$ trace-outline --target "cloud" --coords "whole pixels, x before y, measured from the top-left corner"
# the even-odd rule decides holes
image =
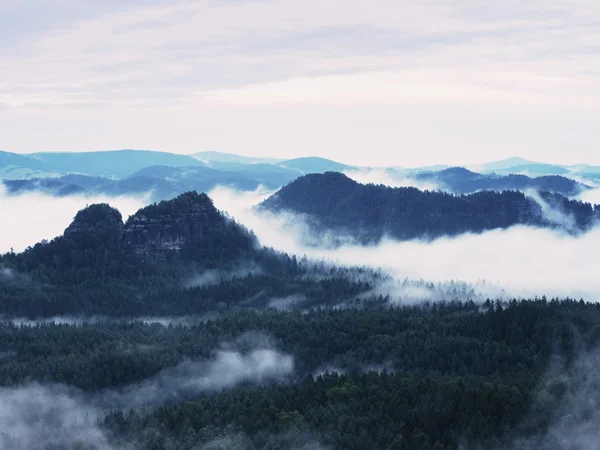
[[[214,285],[220,283],[221,281],[247,277],[250,274],[257,275],[262,273],[262,269],[256,264],[246,264],[248,265],[243,265],[230,270],[221,270],[217,269],[207,270],[197,275],[190,278],[184,282],[184,287],[201,287]]]
[[[431,191],[446,190],[443,186],[432,182],[421,181],[411,177],[403,176],[400,172],[393,169],[356,169],[342,172],[348,177],[362,184],[381,184],[392,187],[414,187],[423,191],[427,190]]]
[[[570,232],[577,232],[577,225],[574,215],[566,213],[542,198],[538,191],[532,189],[526,191],[525,194],[536,202],[541,208],[543,216],[547,221],[564,229]]]
[[[286,431],[275,436],[270,435],[270,443],[275,442],[278,447],[293,450],[327,450],[331,448],[322,444],[313,433],[291,427]],[[250,450],[256,448],[249,437],[242,433],[237,433],[231,432],[229,433],[224,433],[203,445],[199,450],[218,450],[225,449]]]
[[[242,336],[237,342],[222,345],[209,360],[195,362],[189,361],[163,371],[148,380],[116,390],[110,389],[91,394],[63,385],[44,385],[36,383],[12,388],[0,388],[0,450],[30,450],[34,448],[84,446],[91,446],[99,450],[113,450],[109,438],[97,423],[106,412],[117,409],[147,406],[155,406],[169,402],[181,400],[205,391],[213,391],[232,387],[240,383],[261,383],[272,380],[284,380],[292,374],[294,367],[293,357],[264,346],[248,348],[257,343],[267,344],[270,340],[263,336]]]
[[[2,210],[2,217],[0,221],[0,252],[7,252],[12,248],[18,252],[23,250],[28,246],[32,246],[43,239],[49,240],[63,233],[72,220],[76,213],[87,205],[97,203],[108,203],[119,210],[125,219],[149,202],[147,197],[126,197],[72,196],[61,198],[38,193],[28,193],[16,196],[8,195],[0,185],[0,206]]]
[[[0,450],[30,450],[36,448],[64,447],[78,444],[82,446],[92,446],[100,450],[112,450],[107,436],[96,423],[99,411],[84,402],[80,392],[64,386],[32,384],[27,386],[16,388],[0,388],[0,446]]]
[[[205,323],[209,320],[213,320],[218,317],[217,313],[209,313],[202,315],[172,317],[168,316],[159,317],[155,316],[127,317],[115,317],[95,315],[96,316],[56,316],[35,318],[35,319],[21,317],[13,318],[4,318],[0,317],[0,322],[12,323],[17,326],[22,326],[35,327],[39,325],[54,323],[77,326],[88,324],[107,323],[121,323],[125,322],[130,323],[141,322],[147,324],[159,324],[163,326],[178,326],[189,327],[203,323]],[[0,275],[0,282],[2,278]]]
[[[558,364],[549,370],[545,378],[534,394],[534,399],[530,415],[524,425],[530,430],[539,430],[532,435],[514,438],[500,448],[514,450],[548,449],[563,450],[595,450],[600,439],[600,353],[597,349],[580,355],[569,368]],[[544,425],[546,419],[549,423]]]
[[[314,238],[302,218],[289,214],[258,213],[248,208],[242,208],[240,203],[234,203],[229,212],[239,221],[254,231],[262,244],[288,253],[346,266],[363,266],[382,269],[388,273],[399,283],[409,280],[439,283],[465,282],[475,289],[475,295],[531,297],[536,295],[582,297],[589,301],[600,301],[600,288],[596,280],[600,267],[600,262],[597,257],[600,252],[600,226],[580,236],[565,235],[551,230],[520,226],[490,231],[480,234],[466,234],[453,238],[440,238],[430,242],[418,241],[399,242],[386,238],[377,246],[360,246],[349,243],[336,249],[311,247],[303,244],[307,236]],[[423,289],[418,282],[409,290],[400,291],[400,296],[407,297],[407,293],[412,293],[416,299],[425,299],[431,294],[434,298],[447,290],[445,286]],[[231,189],[226,196],[221,189],[218,195],[213,198],[217,207],[227,210],[229,197],[236,195]]]
[[[246,352],[230,349],[218,349],[211,360],[197,362],[187,361],[172,368],[166,369],[155,376],[138,384],[129,386],[118,391],[108,390],[98,395],[98,403],[103,405],[107,408],[122,407],[122,408],[161,404],[169,402],[179,401],[205,391],[216,391],[234,386],[242,382],[259,384],[269,380],[284,380],[293,373],[294,362],[292,357],[269,348],[257,348]]]
[[[297,307],[302,303],[307,300],[307,297],[301,294],[294,294],[284,297],[279,297],[271,298],[268,302],[267,307],[276,309],[284,311],[293,309]]]
[[[596,187],[596,188],[589,190],[584,191],[580,194],[579,194],[577,198],[582,201],[585,202],[590,203],[594,205],[600,205],[600,188]]]

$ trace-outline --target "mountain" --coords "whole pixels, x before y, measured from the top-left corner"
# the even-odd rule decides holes
[[[512,167],[519,166],[537,164],[542,164],[532,161],[528,160],[518,157],[511,157],[503,160],[485,163],[482,165],[481,169],[486,172],[503,171]]]
[[[37,160],[28,156],[4,151],[0,151],[0,179],[20,179],[35,176],[42,177],[51,176],[55,176],[52,167],[42,161]]]
[[[328,159],[317,157],[304,157],[302,158],[291,159],[278,163],[279,166],[295,170],[303,174],[314,173],[322,173],[332,171],[340,172],[350,168],[350,166],[334,161]]]
[[[27,156],[19,154],[4,151],[0,151],[0,167],[9,166],[20,167],[27,168],[40,171],[49,169],[49,165],[43,162]]]
[[[228,153],[212,151],[205,151],[196,153],[189,155],[212,167],[219,168],[217,163],[234,164],[276,164],[284,160],[281,159],[264,157],[251,157]]]
[[[454,195],[442,192],[421,191],[415,188],[392,188],[381,185],[362,185],[339,173],[328,172],[303,176],[283,188],[261,204],[258,209],[280,212],[284,211],[303,215],[316,233],[329,232],[340,239],[348,236],[364,243],[377,242],[386,235],[398,240],[427,239],[470,232],[475,233],[498,228],[507,228],[518,224],[553,228],[565,226],[559,221],[555,221],[545,212],[549,210],[561,213],[573,220],[566,231],[574,232],[588,230],[600,215],[600,208],[580,202],[570,200],[558,194],[540,193],[542,204],[520,192],[514,191],[485,191],[467,195]]]
[[[570,170],[562,166],[549,164],[537,163],[531,164],[526,164],[509,167],[505,169],[498,169],[492,172],[496,173],[527,174],[532,176],[545,175],[566,175],[570,173]]]
[[[205,164],[190,156],[174,154],[165,152],[142,150],[117,150],[113,151],[101,151],[73,153],[34,153],[27,156],[44,164],[56,172],[67,173],[75,173],[114,178],[126,177],[146,167],[155,165],[178,166],[201,166]]]
[[[73,195],[84,194],[89,191],[77,184],[61,178],[34,178],[32,179],[2,180],[1,182],[8,194],[12,195],[16,195],[27,192],[37,192],[59,197],[63,197]]]
[[[254,234],[217,210],[206,194],[187,192],[173,199],[159,202],[141,209],[124,222],[119,211],[106,204],[93,204],[78,212],[63,234],[50,241],[42,241],[20,253],[8,253],[0,256],[0,317],[45,317],[59,315],[102,315],[106,316],[179,315],[214,313],[243,308],[308,308],[353,302],[357,295],[372,291],[373,287],[349,269],[337,269],[314,264],[259,246]]]
[[[507,159],[483,164],[475,168],[479,171],[486,173],[509,174],[523,174],[532,176],[553,175],[568,175],[571,171],[567,166],[536,162],[517,157],[512,157]]]
[[[185,192],[192,191],[208,192],[217,186],[226,186],[239,190],[247,191],[256,189],[261,185],[274,189],[288,182],[296,177],[287,176],[275,181],[268,175],[261,175],[257,173],[255,179],[252,172],[222,171],[203,166],[189,167],[152,166],[141,169],[130,176],[120,179],[115,179],[75,174],[49,179],[1,180],[8,193],[15,195],[28,192],[42,192],[49,195],[62,196],[79,194],[115,196],[126,195],[141,195],[150,194],[153,201],[168,199]]]
[[[590,187],[566,177],[552,175],[532,178],[525,175],[510,174],[505,176],[501,176],[494,174],[480,174],[461,167],[454,167],[437,172],[426,172],[415,174],[411,177],[419,181],[433,183],[439,185],[441,189],[456,193],[465,194],[483,190],[514,190],[525,191],[530,189],[558,193],[565,196],[575,196]]]
[[[210,261],[210,265],[218,265],[239,257],[244,253],[250,254],[254,248],[258,245],[253,235],[221,214],[215,207],[207,195],[189,192],[179,196],[172,200],[153,204],[142,209],[128,219],[123,228],[121,240],[126,251],[132,253],[144,261],[163,261],[176,254],[194,260],[199,260],[206,265],[206,261]]]
[[[572,173],[577,174],[596,174],[594,175],[600,174],[600,166],[589,165],[585,164],[578,164],[580,165],[569,166],[568,168]]]
[[[48,152],[26,154],[22,155],[8,152],[0,152],[0,178],[5,179],[55,177],[68,174],[82,174],[110,178],[121,178],[130,176],[137,171],[150,166],[161,165],[174,167],[185,166],[206,166],[202,162],[190,156],[155,151],[139,150],[115,150],[115,151],[75,152],[56,153]]]

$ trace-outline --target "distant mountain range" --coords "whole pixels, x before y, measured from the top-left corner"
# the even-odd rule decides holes
[[[600,166],[596,166],[583,164],[575,165],[558,165],[532,161],[517,157],[513,157],[504,160],[483,164],[479,166],[475,166],[467,167],[473,170],[484,173],[511,174],[523,174],[532,176],[549,175],[560,175],[581,177],[600,180]]]
[[[543,192],[533,198],[516,191],[484,191],[466,195],[453,195],[443,192],[421,191],[415,188],[394,188],[372,184],[366,185],[360,184],[340,173],[328,172],[303,176],[283,188],[262,203],[258,209],[274,212],[290,212],[303,216],[315,234],[325,233],[335,237],[333,244],[341,243],[348,237],[360,243],[375,243],[387,236],[398,240],[429,239],[445,236],[455,236],[462,233],[477,233],[494,229],[502,229],[517,225],[527,225],[550,228],[558,228],[574,233],[585,231],[595,224],[600,216],[600,207],[571,200],[559,194]]]
[[[523,191],[531,189],[541,191],[547,191],[569,196],[577,195],[590,187],[563,176],[551,175],[541,176],[533,178],[525,175],[513,174],[504,175],[490,174],[480,174],[461,167],[455,167],[436,172],[425,172],[413,174],[412,178],[421,182],[433,183],[443,190],[461,194],[467,194],[484,190],[514,190]]]
[[[321,158],[301,158],[284,161],[267,158],[252,158],[215,152],[199,153],[191,156],[143,150],[120,150],[116,151],[77,153],[40,153],[24,155],[0,151],[0,179],[10,194],[38,191],[57,196],[81,194],[119,196],[151,193],[152,200],[168,199],[187,191],[207,192],[217,186],[227,186],[240,190],[254,190],[261,186],[270,189],[276,189],[306,173],[338,169],[342,170],[348,166]]]
[[[281,160],[272,158],[250,157],[218,152],[202,152],[191,155],[184,155],[145,150],[119,150],[81,153],[36,153],[24,155],[0,151],[0,179],[10,194],[39,191],[59,196],[79,194],[132,195],[151,193],[152,200],[164,200],[188,191],[207,192],[217,186],[228,186],[240,190],[254,190],[261,186],[270,189],[277,189],[304,175],[312,173],[343,172],[352,177],[352,173],[374,173],[373,181],[377,184],[377,169],[352,166],[320,157],[309,157]],[[479,165],[479,173],[462,167],[433,166],[413,169],[385,168],[386,176],[417,186],[426,184],[434,190],[442,190],[459,194],[466,194],[484,190],[542,190],[569,196],[575,196],[600,181],[600,167],[581,165],[568,167],[539,163],[518,158]]]
[[[202,162],[190,156],[162,152],[142,150],[117,150],[112,151],[57,153],[37,153],[22,155],[0,151],[0,173],[2,178],[25,178],[20,175],[22,171],[31,173],[31,177],[37,177],[58,176],[68,174],[82,174],[101,177],[116,178],[128,177],[134,173],[149,166],[164,165],[176,167],[181,166],[206,166]]]
[[[276,164],[284,161],[284,159],[271,158],[265,157],[251,157],[227,153],[212,151],[204,151],[189,155],[212,167],[219,168],[220,165],[235,164]]]

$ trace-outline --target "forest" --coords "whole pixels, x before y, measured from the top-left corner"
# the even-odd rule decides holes
[[[580,398],[593,398],[599,367],[596,350],[600,337],[600,306],[577,299],[480,299],[465,285],[455,283],[443,288],[423,281],[404,282],[435,293],[431,300],[410,304],[395,300],[386,273],[363,267],[341,267],[261,247],[252,232],[217,210],[205,194],[189,193],[143,208],[124,222],[119,212],[106,204],[92,205],[78,212],[62,236],[36,244],[21,253],[9,252],[0,258],[0,438],[0,448],[21,450],[266,449],[304,450],[415,449],[453,450],[563,448],[557,431],[572,423],[592,426],[596,410]]]
[[[219,448],[268,449],[330,448],[335,449],[414,449],[511,448],[518,439],[537,439],[549,448],[558,444],[547,437],[563,407],[576,394],[578,358],[592,353],[600,338],[600,306],[579,301],[539,299],[527,301],[431,304],[411,307],[374,306],[360,309],[316,310],[310,312],[240,311],[192,325],[183,323],[164,325],[139,322],[101,323],[79,325],[49,323],[33,326],[6,324],[0,328],[0,384],[6,389],[33,383],[50,386],[60,383],[77,389],[77,395],[95,408],[99,428],[114,448],[173,449]],[[266,360],[250,369],[220,361],[219,352],[232,352],[249,361],[256,351],[268,360],[267,353],[287,369],[282,372]],[[240,374],[235,384],[214,376],[211,365]],[[91,439],[73,443],[58,442],[56,448],[99,448]],[[569,411],[580,421],[590,420],[584,411]],[[555,372],[549,372],[554,357],[561,361]],[[10,432],[5,431],[4,442],[9,442]]]
[[[590,229],[597,221],[600,214],[600,207],[565,197],[559,194],[541,191],[537,194],[539,198],[535,199],[518,191],[481,191],[465,195],[458,195],[440,191],[424,191],[411,187],[394,188],[382,185],[357,183],[341,173],[328,172],[323,174],[312,174],[301,177],[284,187],[260,204],[259,210],[278,213],[287,212],[302,216],[316,235],[328,231],[340,237],[336,241],[344,242],[349,238],[364,244],[376,243],[386,236],[397,240],[432,239],[444,236],[454,236],[464,233],[480,233],[487,230],[504,229],[517,225],[556,228],[572,233],[580,233]],[[565,221],[556,221],[547,214],[547,210],[553,210],[569,218],[570,225],[565,226]]]

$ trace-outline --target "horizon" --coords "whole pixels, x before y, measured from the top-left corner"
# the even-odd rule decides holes
[[[349,4],[336,0],[298,4],[291,0],[252,0],[247,2],[139,0],[128,2],[33,1],[28,8],[7,1],[0,6],[0,34],[5,44],[0,51],[0,121],[4,124],[0,147],[18,153],[117,148],[157,148],[184,155],[207,149],[229,153],[289,159],[310,153],[356,165],[387,166],[423,166],[437,164],[472,164],[518,155],[529,160],[566,164],[600,164],[595,144],[600,138],[596,117],[600,111],[600,34],[600,5],[585,0],[538,2],[533,6],[514,1],[484,8],[474,0],[459,0],[450,7],[440,0],[420,1],[400,5],[390,0]]]
[[[521,160],[525,165],[532,164],[553,165],[566,167],[587,166],[593,166],[600,165],[584,161],[580,161],[572,164],[568,163],[543,160],[532,160],[516,155],[510,155],[501,159],[487,160],[482,160],[475,163],[462,163],[456,162],[447,164],[437,162],[420,166],[395,165],[367,165],[353,164],[343,159],[343,156],[337,159],[317,154],[306,154],[283,158],[268,156],[257,154],[248,154],[229,152],[224,152],[213,150],[206,150],[187,153],[177,153],[166,150],[155,149],[129,148],[122,148],[91,150],[62,151],[58,150],[52,151],[18,152],[14,152],[7,149],[0,148],[0,152],[12,153],[27,156],[38,154],[67,154],[90,153],[105,153],[125,151],[133,151],[162,153],[194,157],[194,155],[208,153],[256,159],[274,159],[283,162],[291,160],[307,158],[319,158],[328,160],[350,166],[375,169],[396,167],[409,169],[414,168],[424,168],[440,166],[470,168],[476,172],[478,167],[487,164],[506,162],[513,160]]]

